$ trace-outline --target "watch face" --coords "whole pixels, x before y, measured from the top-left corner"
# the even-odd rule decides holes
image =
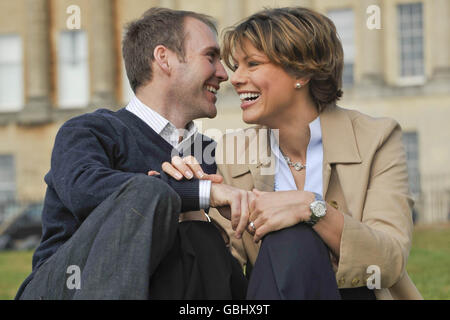
[[[324,216],[325,216],[326,212],[326,206],[323,201],[316,201],[312,203],[312,208],[311,208],[315,216],[320,218]]]

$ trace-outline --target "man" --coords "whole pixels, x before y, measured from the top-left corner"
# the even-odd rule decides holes
[[[116,112],[103,109],[71,119],[61,127],[57,135],[52,155],[51,168],[45,179],[48,186],[43,211],[43,238],[33,257],[33,271],[20,288],[16,298],[21,299],[215,299],[245,298],[246,283],[239,266],[227,249],[218,229],[199,210],[211,207],[231,206],[233,224],[237,225],[236,216],[245,218],[247,210],[246,192],[221,184],[198,180],[188,175],[189,180],[180,181],[170,178],[161,171],[161,163],[170,160],[174,152],[186,157],[185,150],[193,150],[192,145],[201,145],[201,151],[215,143],[198,133],[192,119],[216,116],[216,93],[221,82],[226,81],[228,77],[220,61],[215,27],[210,17],[192,12],[152,8],[138,20],[129,24],[123,43],[123,54],[128,77],[135,96],[127,107]],[[215,173],[216,165],[205,161],[200,168],[207,173]],[[162,173],[156,176],[147,176],[148,171]]]

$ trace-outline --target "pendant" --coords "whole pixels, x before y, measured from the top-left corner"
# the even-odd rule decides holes
[[[303,169],[304,167],[302,164],[297,162],[298,163],[293,164],[295,165],[293,166],[296,171],[299,171]]]

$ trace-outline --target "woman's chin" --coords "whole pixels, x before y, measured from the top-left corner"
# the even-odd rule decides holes
[[[259,117],[256,115],[249,112],[244,111],[242,115],[242,120],[247,124],[259,124]]]

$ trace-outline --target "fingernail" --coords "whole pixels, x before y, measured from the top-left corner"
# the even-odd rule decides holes
[[[190,179],[194,176],[193,175],[192,172],[188,171],[186,171],[185,174],[189,180]]]
[[[200,178],[203,178],[204,174],[202,171],[198,171],[197,174]]]
[[[175,175],[177,179],[181,179],[182,177],[183,176],[179,173],[176,173]]]

